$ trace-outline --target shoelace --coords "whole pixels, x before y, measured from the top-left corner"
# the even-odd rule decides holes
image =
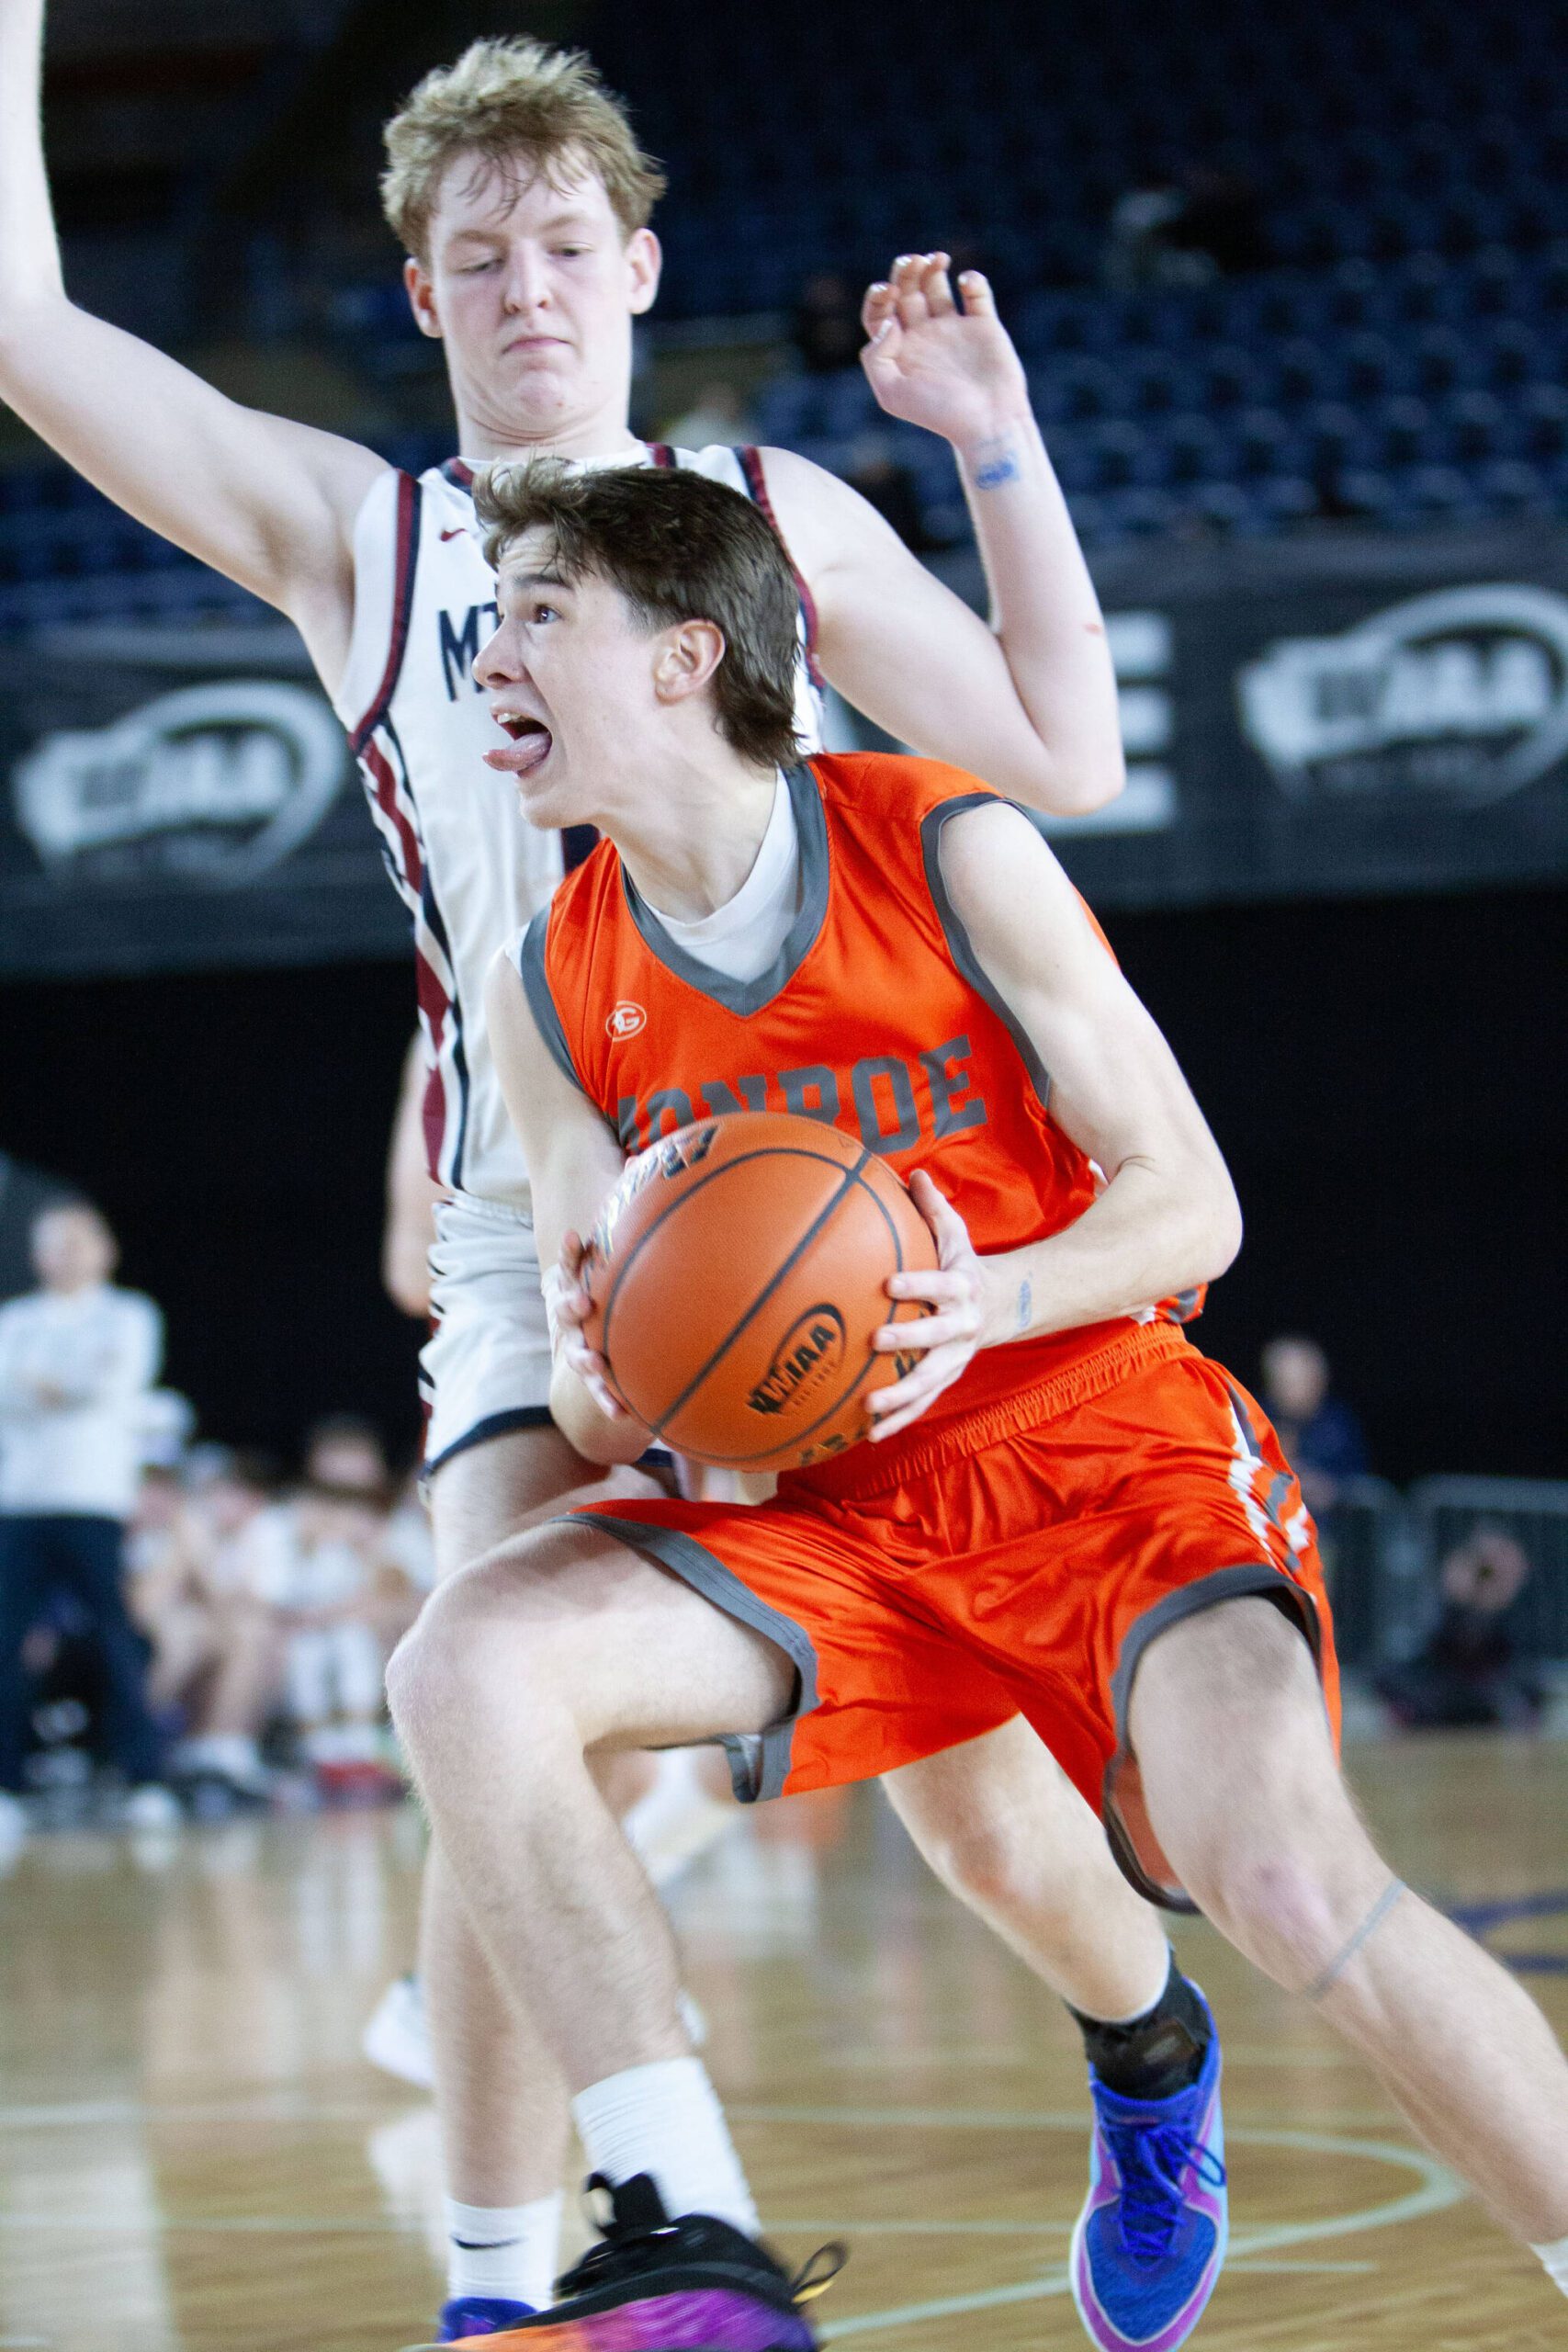
[[[848,2248],[841,2241],[831,2241],[818,2248],[807,2259],[790,2283],[789,2291],[792,2300],[797,2306],[815,2300],[822,2294],[843,2269],[849,2258]]]
[[[1183,2201],[1183,2177],[1190,2170],[1206,2186],[1218,2188],[1226,2183],[1225,2166],[1206,2145],[1196,2143],[1186,2121],[1147,2123],[1101,2119],[1101,2126],[1122,2180],[1121,2232],[1127,2252],[1134,2261],[1147,2266],[1163,2258],[1170,2245]]]

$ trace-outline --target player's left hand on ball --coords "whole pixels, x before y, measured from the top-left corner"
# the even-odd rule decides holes
[[[923,427],[960,446],[990,438],[1029,408],[1028,385],[1021,360],[996,311],[989,283],[977,270],[960,273],[956,296],[949,277],[950,255],[941,252],[899,257],[888,279],[871,286],[863,305],[862,321],[868,341],[861,355],[863,368],[884,412]]]
[[[586,1248],[575,1231],[564,1235],[558,1262],[545,1275],[543,1284],[555,1353],[581,1382],[601,1411],[611,1420],[626,1418],[626,1409],[609,1386],[607,1362],[587,1343],[584,1328],[592,1311],[592,1301],[583,1273]]]
[[[916,1170],[909,1184],[912,1199],[934,1234],[940,1263],[934,1271],[913,1271],[890,1276],[886,1287],[892,1298],[925,1303],[928,1315],[886,1325],[877,1331],[874,1343],[878,1351],[919,1357],[913,1370],[869,1397],[874,1440],[886,1438],[913,1422],[959,1377],[985,1340],[987,1295],[984,1271],[963,1220],[924,1170]]]

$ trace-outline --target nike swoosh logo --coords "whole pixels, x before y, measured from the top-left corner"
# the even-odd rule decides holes
[[[443,529],[439,536],[443,542],[448,541],[457,537],[466,535],[463,526],[458,526],[449,529]]]

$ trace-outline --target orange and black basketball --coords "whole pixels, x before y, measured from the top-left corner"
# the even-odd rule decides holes
[[[779,1471],[841,1452],[870,1433],[868,1396],[908,1369],[907,1358],[873,1351],[872,1337],[882,1325],[924,1313],[919,1304],[889,1300],[885,1284],[894,1272],[935,1266],[933,1238],[899,1177],[857,1139],[822,1122],[786,1114],[743,1113],[694,1123],[664,1138],[630,1162],[592,1235],[583,1269],[595,1309],[586,1337],[606,1361],[615,1390],[630,1410],[676,1452],[712,1464]]]

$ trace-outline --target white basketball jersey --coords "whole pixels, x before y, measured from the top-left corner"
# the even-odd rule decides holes
[[[444,1186],[526,1209],[529,1191],[520,1146],[509,1121],[485,1038],[483,992],[490,963],[547,899],[563,873],[563,835],[536,831],[523,818],[513,781],[487,768],[481,755],[501,740],[471,673],[474,658],[497,624],[494,587],[472,501],[473,469],[456,458],[418,477],[389,470],[370,491],[355,526],[355,619],[348,663],[333,704],[349,730],[391,877],[413,917],[419,1017],[427,1062],[424,1123],[431,1176]],[[694,453],[649,446],[639,462],[692,469],[747,493],[773,517],[756,449],[716,447]],[[807,749],[821,748],[823,711],[810,594],[802,581],[797,727]]]

